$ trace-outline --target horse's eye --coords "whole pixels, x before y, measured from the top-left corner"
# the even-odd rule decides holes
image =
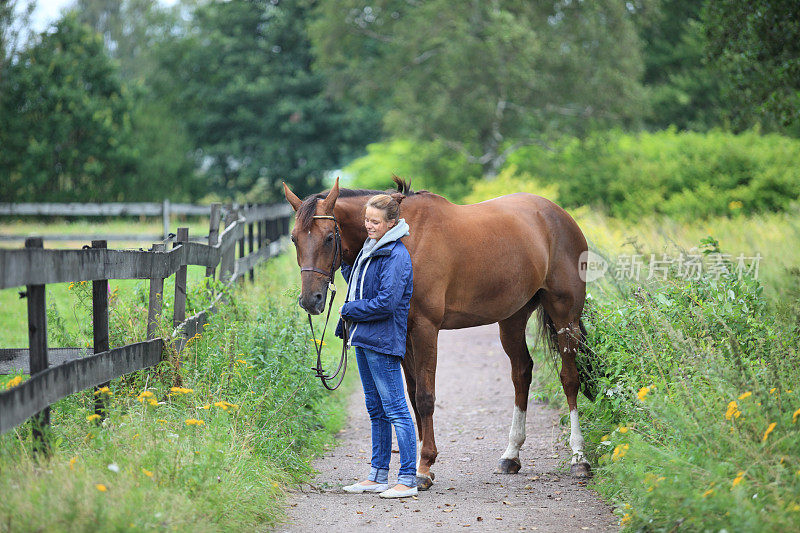
[[[296,244],[297,240],[296,242],[296,237],[293,235],[291,235],[290,238],[292,242]]]
[[[328,244],[332,242],[333,242],[334,238],[333,234],[329,234],[326,238],[325,242]]]

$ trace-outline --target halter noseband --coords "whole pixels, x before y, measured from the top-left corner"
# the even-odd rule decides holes
[[[328,278],[329,283],[333,286],[335,272],[338,267],[337,264],[337,257],[339,265],[341,265],[342,255],[341,237],[340,236],[338,222],[334,215],[316,215],[311,217],[314,219],[329,219],[334,221],[334,237],[335,245],[334,254],[331,265],[330,270],[327,272],[321,269],[314,267],[301,267],[301,272],[310,271],[318,273]]]

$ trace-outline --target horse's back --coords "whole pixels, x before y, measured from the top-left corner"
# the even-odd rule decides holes
[[[573,248],[585,246],[585,240],[571,217],[554,203],[542,197],[525,193],[515,193],[476,204],[458,205],[434,195],[403,202],[404,216],[412,227],[408,243],[415,268],[415,293],[419,287],[426,299],[443,301],[445,306],[444,328],[465,327],[502,320],[527,303],[539,288],[543,287],[551,269],[553,256],[561,255],[559,240]]]

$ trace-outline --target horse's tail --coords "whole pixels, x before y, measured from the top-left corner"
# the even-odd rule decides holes
[[[578,342],[578,353],[576,357],[576,364],[578,369],[581,391],[592,403],[596,397],[596,374],[593,363],[595,354],[587,342],[587,333],[583,321],[579,319],[580,335]],[[558,367],[559,360],[558,335],[554,323],[543,307],[539,305],[537,312],[539,324],[539,338],[537,344],[541,346],[552,356],[555,367]]]

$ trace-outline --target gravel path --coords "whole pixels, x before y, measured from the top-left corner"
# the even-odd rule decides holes
[[[339,445],[319,459],[314,466],[320,472],[312,484],[291,495],[288,513],[290,522],[277,529],[284,532],[385,530],[400,526],[405,531],[424,531],[430,529],[442,531],[617,531],[617,521],[610,509],[583,481],[572,480],[568,472],[558,467],[560,461],[569,456],[569,450],[557,442],[560,432],[557,412],[540,404],[529,404],[527,424],[527,439],[521,450],[522,471],[515,475],[494,474],[498,459],[506,447],[513,402],[509,360],[501,348],[496,325],[442,332],[439,337],[436,410],[434,416],[439,457],[432,469],[436,477],[433,487],[417,497],[398,500],[383,500],[375,494],[346,494],[340,488],[364,477],[369,470],[370,428],[360,387],[351,399],[349,423],[339,436]],[[396,478],[399,457],[393,453],[389,482]]]

